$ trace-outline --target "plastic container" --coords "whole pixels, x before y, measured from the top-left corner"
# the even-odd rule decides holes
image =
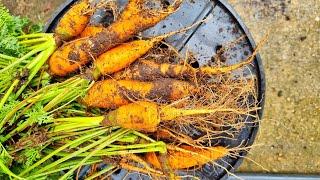
[[[210,63],[211,59],[224,44],[234,41],[245,35],[242,41],[238,42],[230,51],[224,53],[227,64],[235,63],[249,56],[255,47],[255,44],[247,28],[239,16],[225,0],[217,0],[213,1],[207,0],[192,1],[186,0],[178,11],[154,27],[142,33],[145,36],[152,36],[180,29],[187,26],[204,19],[207,19],[205,23],[200,24],[182,35],[176,35],[167,39],[166,42],[174,46],[182,52],[190,49],[196,56],[200,66]],[[231,172],[235,171],[239,167],[242,162],[243,158],[239,157],[236,158],[226,157],[217,162],[221,167],[210,165],[206,165],[201,169],[191,173],[203,179],[226,179],[228,175],[225,169]],[[244,70],[244,74],[256,76],[257,82],[257,94],[259,105],[262,109],[257,112],[260,119],[262,118],[265,96],[265,76],[260,56],[257,55],[252,66]],[[246,117],[247,126],[242,129],[238,135],[236,140],[229,140],[221,139],[214,142],[222,145],[229,144],[227,145],[237,146],[241,144],[253,145],[255,138],[260,124],[250,117]],[[77,0],[67,0],[56,12],[46,26],[46,32],[52,32],[61,17]],[[129,173],[124,169],[116,172],[112,176],[113,179],[150,179],[149,177],[136,173]],[[122,7],[126,4],[126,0],[117,0]],[[83,177],[87,170],[84,167],[80,173]],[[242,157],[246,155],[246,152],[239,153]],[[190,172],[181,172],[181,174],[189,174]]]

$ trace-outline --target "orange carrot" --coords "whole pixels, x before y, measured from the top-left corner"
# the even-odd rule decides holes
[[[88,36],[93,36],[101,32],[106,28],[102,26],[87,26],[83,31],[81,34],[81,38],[90,37]]]
[[[151,27],[155,25],[160,21],[165,18],[176,10],[180,4],[181,4],[182,0],[179,0],[174,4],[168,7],[165,11],[159,12],[155,12],[152,10],[144,9],[143,7],[145,4],[145,0],[129,0],[129,1],[122,13],[120,15],[117,21],[117,27],[121,29],[123,28],[124,30],[129,28],[135,31],[136,28],[141,29],[140,31]],[[105,31],[104,30],[101,26],[89,26],[85,28],[85,30],[81,33],[81,37],[85,37],[94,36],[101,32]],[[128,27],[123,27],[123,26],[127,26]]]
[[[212,147],[209,149],[198,148],[190,146],[182,145],[182,146],[178,148],[170,146],[168,146],[168,151],[165,157],[169,167],[175,170],[185,169],[195,167],[202,166],[207,163],[217,160],[227,155],[229,151],[228,150],[228,149],[220,146],[214,147]],[[147,153],[145,157],[146,161],[155,167],[155,168],[162,169],[162,164],[159,162],[161,162],[156,154],[157,153],[151,152],[153,153]]]
[[[96,5],[98,8],[93,15],[90,21],[83,31],[82,32],[80,36],[81,38],[91,36],[103,31],[103,28],[110,25],[110,24],[117,19],[114,18],[118,16],[117,6],[117,2],[114,0],[103,0],[105,1],[101,1]]]
[[[94,62],[94,68],[93,75],[95,79],[97,79],[102,75],[112,74],[121,70],[127,67],[132,63],[149,51],[155,44],[163,39],[162,37],[156,37],[149,40],[137,40],[130,42],[122,44],[112,49],[111,49],[98,57]]]
[[[49,60],[50,71],[53,75],[60,76],[65,76],[72,72],[76,71],[82,66],[88,63],[92,60],[105,52],[115,46],[121,43],[126,41],[138,33],[153,26],[163,19],[167,17],[169,14],[173,13],[178,6],[181,2],[177,3],[168,7],[166,11],[164,11],[154,14],[147,10],[139,9],[137,14],[134,10],[133,13],[127,12],[123,12],[124,16],[128,18],[120,19],[109,26],[103,29],[103,31],[87,38],[77,40],[69,43],[61,47],[53,54]],[[140,5],[135,8],[141,8],[140,3],[145,2],[140,0],[135,0]]]
[[[107,80],[96,82],[86,95],[83,100],[84,104],[90,107],[109,108],[115,108],[129,103],[134,100],[141,99],[158,100],[167,102],[177,100],[182,98],[188,96],[196,91],[196,88],[192,85],[190,83],[177,80],[169,79],[161,79],[161,80],[150,82],[144,82],[128,80],[122,80],[118,81],[112,80]]]
[[[66,41],[72,39],[77,36],[81,34],[81,33],[85,28],[89,22],[91,14],[87,13],[90,7],[90,3],[89,0],[81,0],[80,2],[71,7],[61,19],[58,24],[55,30],[56,37],[57,35],[61,40]]]
[[[107,127],[114,126],[118,126],[129,129],[148,132],[155,132],[160,122],[171,121],[176,119],[176,118],[188,116],[204,115],[219,112],[234,112],[234,109],[225,109],[221,108],[215,109],[179,109],[174,107],[168,106],[163,106],[153,102],[140,101],[136,101],[136,102],[124,105],[110,112],[104,116],[92,117],[77,117],[67,118],[55,119],[55,123],[60,124],[58,122],[69,123],[70,127],[78,128],[83,127],[87,128],[101,126],[101,125]],[[60,129],[57,125],[55,129]]]
[[[132,66],[121,72],[116,73],[113,77],[116,79],[128,79],[148,81],[157,79],[162,78],[170,78],[189,79],[195,76],[207,76],[220,74],[227,73],[240,68],[246,65],[251,63],[255,58],[248,58],[247,60],[240,63],[228,66],[222,67],[213,67],[205,66],[207,67],[194,68],[189,65],[177,65],[164,63],[160,64],[154,62],[150,60],[142,60]]]

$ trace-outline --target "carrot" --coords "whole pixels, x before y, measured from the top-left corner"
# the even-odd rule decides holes
[[[98,57],[94,62],[94,66],[93,75],[94,79],[97,79],[102,75],[112,74],[121,70],[127,67],[132,63],[149,51],[155,44],[163,39],[163,38],[159,36],[160,37],[156,37],[149,40],[137,40],[122,44],[106,52]]]
[[[114,0],[103,0],[105,1],[101,1],[95,5],[99,8],[94,12],[90,21],[83,31],[82,32],[80,36],[81,38],[91,36],[103,31],[103,28],[109,26],[112,22],[116,20],[117,17],[119,12],[118,13],[117,2]]]
[[[102,26],[87,26],[83,31],[80,36],[82,38],[83,38],[96,35],[99,33],[100,33],[106,28]]]
[[[168,166],[174,170],[186,169],[189,168],[193,167],[202,166],[207,163],[214,161],[223,157],[227,155],[229,151],[228,150],[227,148],[221,146],[213,147],[209,148],[211,149],[206,149],[200,148],[184,145],[180,146],[182,147],[175,148],[177,147],[168,146],[168,151],[165,157],[167,162]],[[162,169],[162,164],[159,162],[161,162],[156,154],[157,153],[150,152],[152,153],[147,153],[145,157],[146,161],[155,167],[155,168]]]
[[[151,10],[145,10],[141,9],[137,12],[130,9],[130,12],[125,11],[123,16],[128,17],[126,18],[120,19],[112,24],[106,28],[103,28],[103,31],[93,35],[88,38],[84,38],[76,40],[65,45],[61,47],[53,54],[49,60],[50,71],[53,75],[60,76],[65,76],[72,72],[76,71],[82,66],[88,63],[92,60],[105,52],[110,49],[121,43],[126,41],[138,33],[153,26],[163,19],[167,17],[169,14],[173,13],[181,2],[181,0],[178,0],[179,3],[175,3],[167,8],[167,10],[156,14],[152,13],[151,14]],[[139,0],[134,0],[140,5],[135,7],[140,8],[143,1]],[[132,10],[132,14],[130,13]]]
[[[113,77],[116,79],[129,79],[147,81],[153,80],[161,78],[170,78],[189,79],[195,76],[207,76],[220,74],[227,73],[240,68],[246,65],[251,63],[255,58],[248,58],[247,60],[240,63],[228,66],[222,67],[211,67],[207,66],[205,67],[201,67],[197,69],[192,67],[188,65],[177,65],[165,63],[159,64],[149,60],[142,60],[132,66],[121,72],[116,73]]]
[[[219,112],[234,112],[234,109],[180,109],[168,106],[162,106],[152,102],[140,101],[121,106],[118,108],[110,112],[104,116],[92,117],[77,117],[56,119],[55,123],[59,124],[61,121],[63,126],[67,124],[71,127],[77,128],[84,127],[86,128],[102,126],[106,127],[115,126],[119,126],[124,128],[147,132],[155,132],[160,122],[171,121],[176,119],[176,118],[195,115],[201,115],[214,113]],[[55,129],[60,129],[57,125]]]
[[[89,9],[90,8],[90,4],[89,0],[82,0],[79,2],[71,7],[61,19],[58,24],[55,30],[56,37],[57,35],[60,40],[66,41],[72,39],[77,36],[81,34],[81,33],[85,28],[89,22],[91,14],[86,13]]]
[[[133,100],[141,99],[158,100],[167,102],[177,100],[182,98],[188,96],[196,91],[196,88],[192,85],[190,83],[177,80],[169,79],[162,79],[157,81],[149,82],[144,82],[128,80],[121,80],[117,81],[113,80],[107,80],[96,82],[84,98],[83,101],[88,107],[111,108],[115,108],[129,103]]]
[[[155,25],[163,19],[164,19],[169,15],[173,13],[178,7],[181,4],[182,0],[179,0],[172,5],[168,7],[165,11],[159,12],[155,12],[152,10],[145,9],[143,8],[145,1],[146,0],[129,0],[129,1],[122,13],[120,15],[117,21],[114,25],[121,29],[123,28],[124,32],[126,29],[130,29],[136,32],[136,28],[140,29],[139,32],[151,27]],[[94,36],[104,31],[104,30],[105,29],[100,26],[87,26],[81,34],[81,37],[85,37]]]
[[[157,126],[162,122],[175,120],[177,118],[186,116],[199,115],[209,114],[217,112],[228,111],[234,111],[231,109],[178,109],[173,107],[165,106],[160,106],[153,102],[137,101],[138,102],[128,104],[120,107],[117,109],[108,113],[103,119],[101,123],[102,125],[107,127],[112,126],[120,126],[124,128],[132,129],[137,130],[148,132],[154,132],[157,130]]]

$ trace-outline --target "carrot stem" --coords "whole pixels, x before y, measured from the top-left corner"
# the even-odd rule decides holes
[[[12,177],[13,177],[17,179],[22,180],[25,178],[21,178],[20,176],[18,176],[14,173],[4,164],[2,160],[0,160],[0,167],[1,171]]]
[[[95,150],[94,150],[89,154],[80,162],[74,167],[61,177],[59,178],[61,179],[65,179],[71,175],[77,168],[81,166],[96,153],[100,150],[104,148],[108,145],[114,142],[118,139],[122,137],[129,132],[129,130],[121,129],[116,132],[105,138],[98,140],[97,142],[90,145],[89,146],[95,147],[94,146],[98,145]],[[88,145],[87,147],[75,152],[68,156],[67,157],[74,157],[91,148],[88,148]],[[54,163],[53,164],[60,161],[62,160],[60,159]],[[43,169],[47,169],[45,168],[44,167],[41,171],[40,169],[39,172],[43,171]],[[61,159],[66,159],[68,158],[65,157]],[[51,164],[48,166],[52,166]]]
[[[166,144],[163,142],[160,141],[158,142],[146,144],[139,144],[123,146],[119,146],[110,148],[102,149],[98,151],[95,152],[94,157],[111,156],[117,155],[134,154],[138,153],[155,152],[166,153]],[[65,152],[60,152],[55,155],[58,156],[64,157],[69,155],[71,153]],[[85,153],[78,154],[77,157],[87,157],[92,152],[83,152]],[[49,153],[53,151],[54,150],[48,149],[44,150],[45,153]]]
[[[32,50],[17,60],[13,62],[8,66],[0,70],[0,73],[2,73],[14,67],[19,64],[25,60],[29,58],[35,54],[42,51],[46,50],[48,48],[47,43],[42,43],[44,44],[39,45],[37,48]]]
[[[76,143],[82,142],[100,135],[104,134],[107,130],[103,129],[103,130],[98,131],[91,134],[85,135],[81,137],[62,146],[46,156],[31,166],[27,168],[18,175],[21,176],[22,176],[34,169],[49,159],[53,156]],[[90,149],[90,147],[94,147],[95,145],[91,144],[89,148],[88,147],[84,149]],[[56,162],[58,161],[55,161],[55,164],[60,164],[58,163],[62,162],[61,160],[57,163]],[[51,167],[48,168],[46,165],[47,168],[45,169],[50,169]],[[35,174],[42,173],[40,172],[39,172]],[[54,165],[53,166],[54,168]]]
[[[42,173],[31,176],[27,177],[31,179],[39,178],[43,176],[45,177],[46,176],[54,173],[59,172],[70,169],[76,165],[76,163],[78,163],[79,159],[78,161],[74,161],[68,162],[65,163],[60,165],[60,167],[53,168],[52,170]],[[85,165],[89,165],[99,163],[103,161],[102,159],[93,160],[95,159],[88,161],[87,162],[83,164]]]
[[[30,68],[31,70],[31,72],[26,83],[18,90],[16,94],[16,98],[19,97],[24,90],[35,76],[47,60],[54,51],[56,48],[54,44],[54,42],[48,42],[48,44],[46,44],[50,47],[44,51],[40,53],[34,61],[35,62],[34,64],[30,64],[30,66],[26,68]]]
[[[2,109],[5,103],[9,97],[12,93],[14,89],[18,84],[20,81],[21,80],[16,79],[12,84],[9,89],[8,89],[6,93],[2,98],[0,102],[0,110]]]
[[[86,180],[92,180],[110,171],[114,169],[115,167],[116,166],[109,165],[109,166],[98,172],[94,174],[89,177],[86,178]]]
[[[47,41],[47,38],[39,38],[35,39],[30,39],[18,42],[20,43],[18,44],[27,45],[37,43],[43,42]]]
[[[51,33],[35,33],[33,34],[29,34],[23,35],[16,37],[19,39],[31,38],[35,38],[44,37],[53,36],[53,34]]]
[[[16,57],[12,57],[4,54],[0,54],[0,58],[7,60],[17,60],[17,58]]]
[[[81,127],[95,127],[100,126],[101,122],[103,121],[105,117],[104,116],[100,116],[98,117],[81,117],[67,118],[63,118],[55,119],[54,122],[58,124],[54,129],[54,132],[65,131],[63,130],[68,130]],[[59,124],[62,123],[61,125]]]

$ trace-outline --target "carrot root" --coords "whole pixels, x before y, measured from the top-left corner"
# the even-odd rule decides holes
[[[176,65],[164,63],[162,64],[158,64],[152,61],[142,60],[138,63],[130,67],[122,72],[116,73],[114,76],[115,79],[126,79],[141,80],[145,81],[158,79],[161,78],[172,78],[185,79],[189,79],[195,76],[208,76],[227,73],[233,71],[251,63],[255,58],[251,57],[246,60],[240,63],[228,66],[222,67],[203,67],[196,69],[187,65]]]
[[[228,149],[220,146],[214,147],[207,149],[198,148],[190,146],[183,145],[183,146],[177,148],[171,146],[166,156],[168,164],[173,170],[177,170],[191,168],[197,166],[201,166],[212,161],[214,161],[223,157],[227,155],[229,151]],[[151,164],[155,167],[159,169],[163,169],[160,162],[156,154],[154,153],[148,153],[145,157],[146,161]]]
[[[132,63],[145,54],[153,47],[156,42],[158,42],[157,38],[154,38],[150,40],[137,40],[130,42],[122,44],[116,47],[111,49],[105,53],[99,56],[94,62],[95,68],[93,72],[94,78],[97,79],[102,75],[112,74],[121,70],[127,67]]]
[[[150,82],[146,82],[126,80],[121,80],[117,81],[113,80],[107,80],[96,82],[86,95],[83,100],[84,104],[90,107],[109,108],[116,108],[134,101],[144,99],[169,102],[167,101],[174,101],[186,97],[197,91],[196,90],[195,86],[191,85],[190,83],[171,79],[161,79],[161,80]]]

